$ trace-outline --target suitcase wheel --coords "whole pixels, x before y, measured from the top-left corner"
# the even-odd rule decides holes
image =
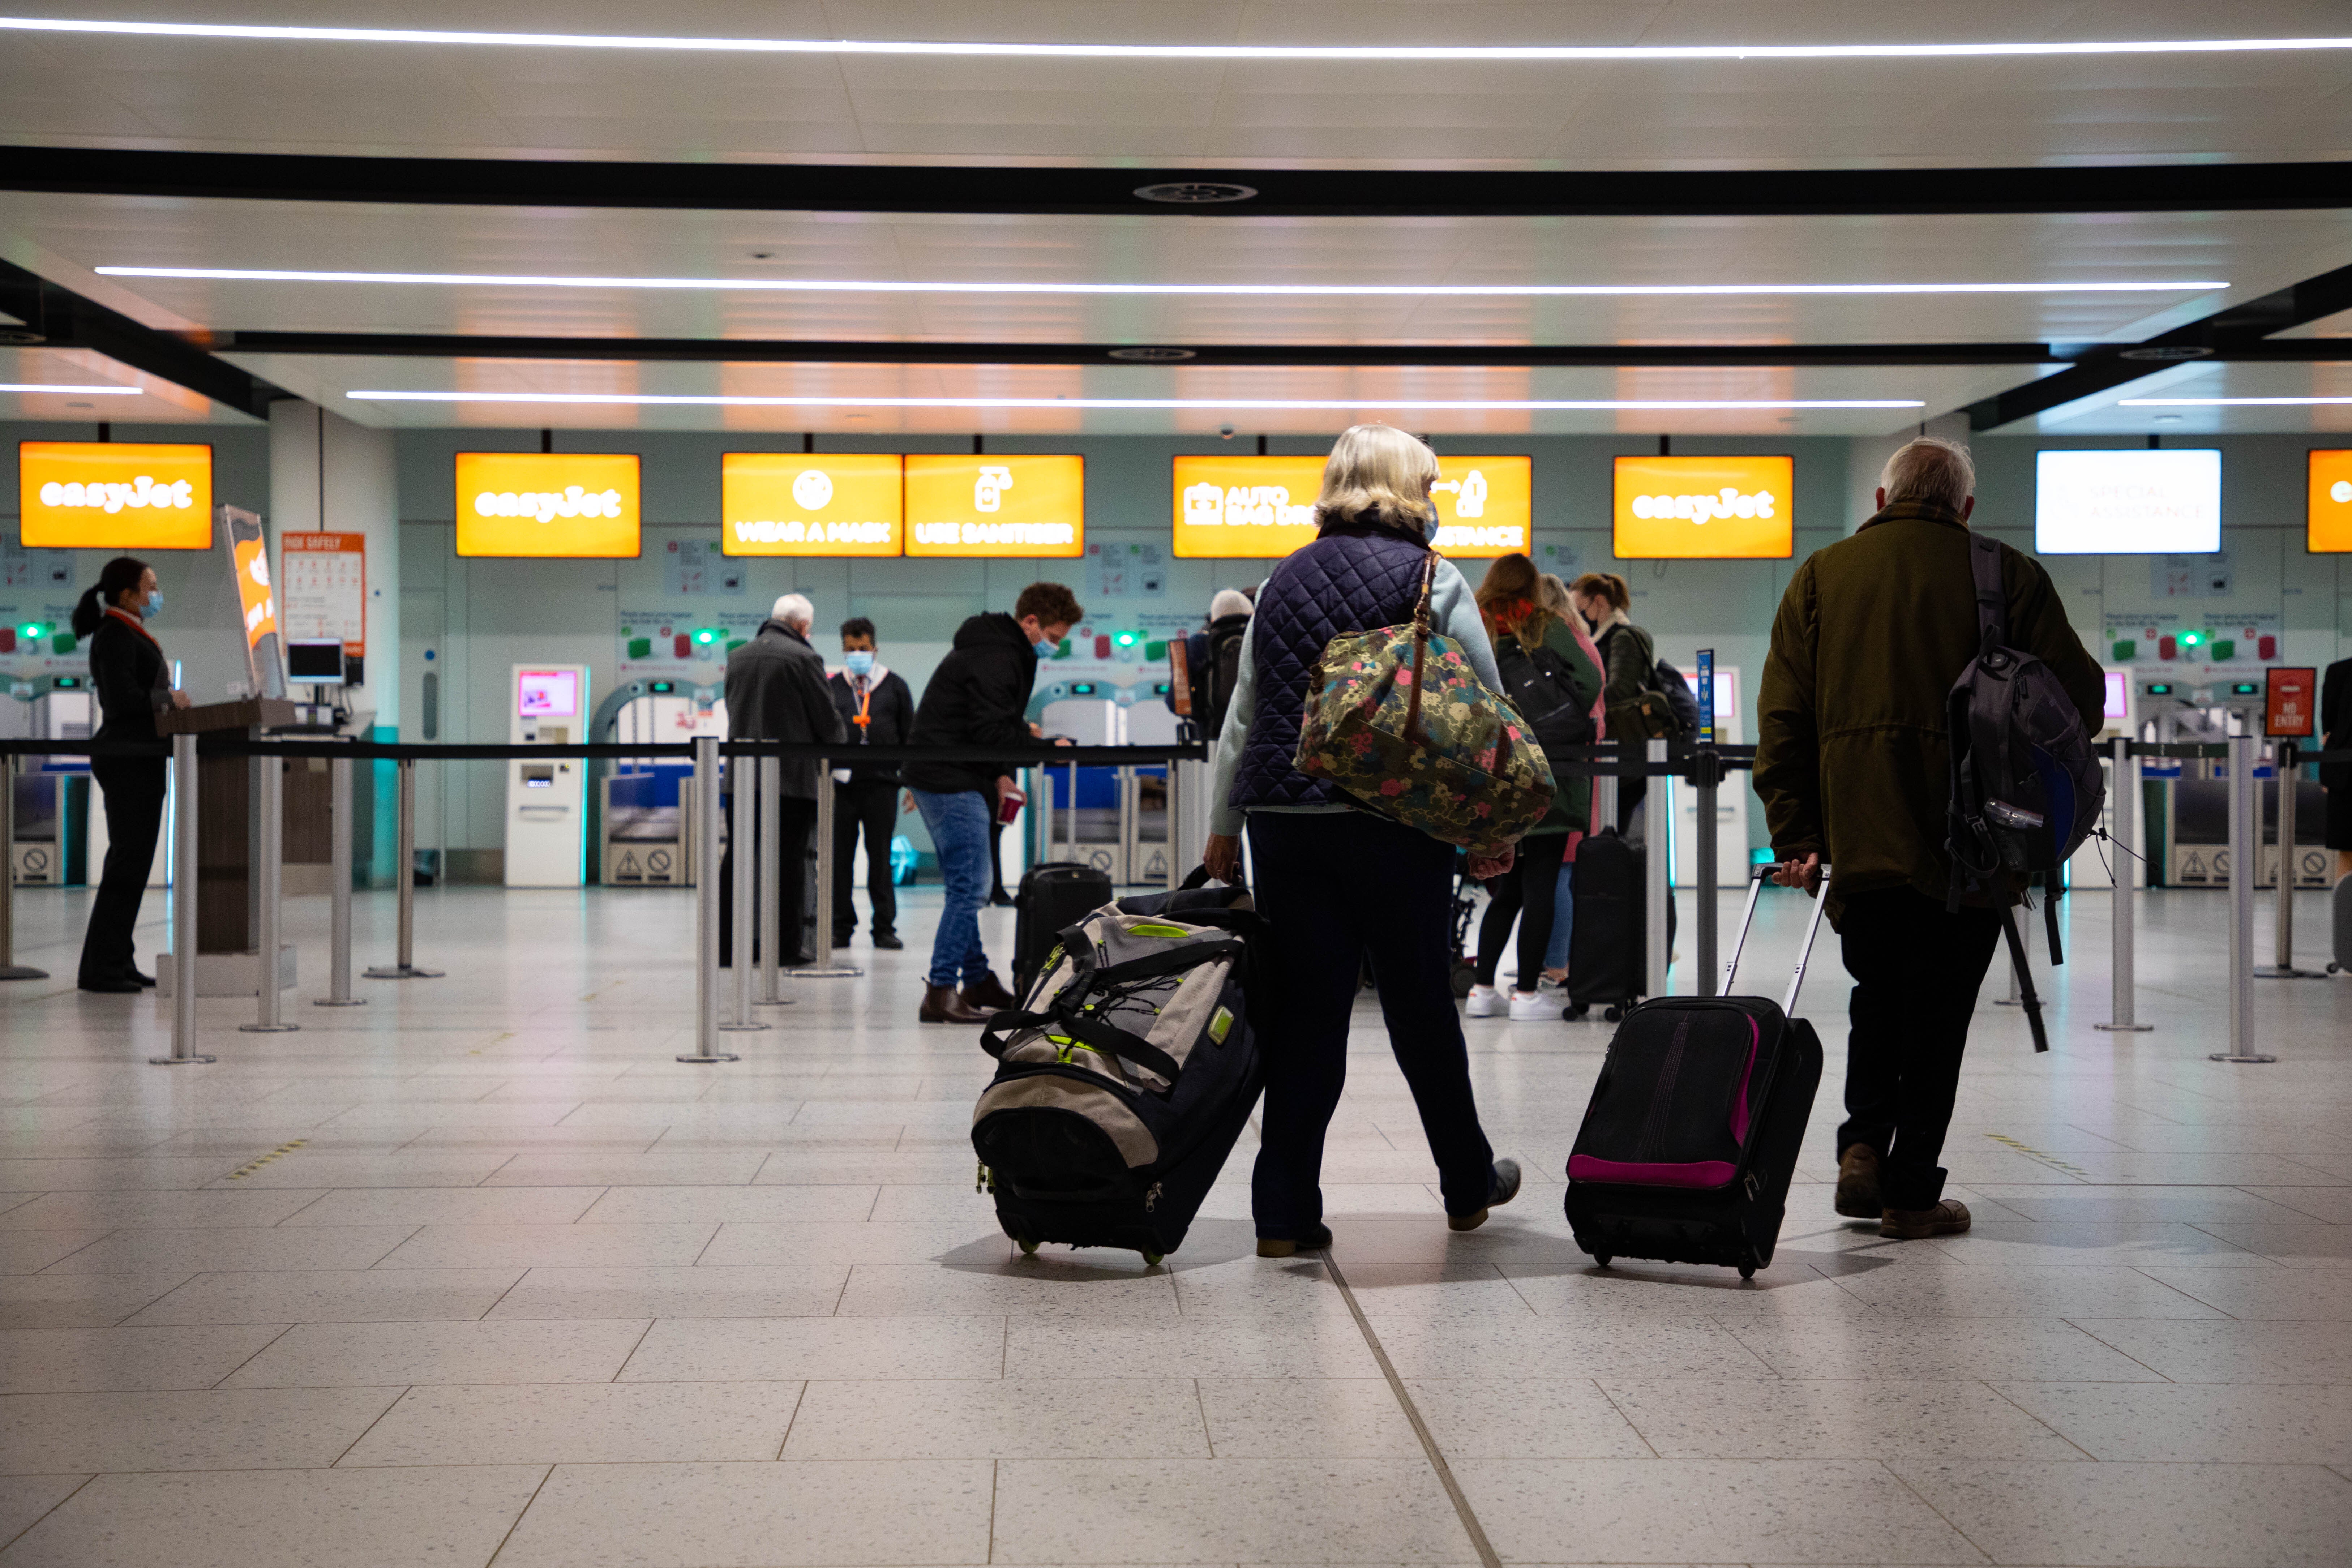
[[[1593,1255],[1596,1267],[1604,1269],[1609,1268],[1612,1263],[1613,1255],[1602,1253]]]
[[[1581,1021],[1586,1018],[1590,1012],[1589,1005],[1575,1004],[1563,1010],[1563,1019],[1569,1021]]]
[[[1024,1257],[1034,1256],[1039,1249],[1040,1242],[1024,1237],[1015,1237],[1016,1244]]]
[[[1613,1023],[1622,1021],[1624,1015],[1624,1009],[1622,1005],[1610,1005],[1604,1008],[1602,1015],[1604,1021]]]
[[[1139,1249],[1139,1255],[1143,1259],[1148,1267],[1156,1267],[1161,1262],[1164,1255],[1159,1252]]]
[[[1738,1267],[1740,1278],[1744,1280],[1748,1280],[1753,1279],[1757,1270],[1756,1264],[1752,1261],[1742,1261]]]
[[[1467,997],[1475,982],[1476,966],[1472,961],[1457,959],[1452,970],[1450,979],[1454,995],[1458,999]]]

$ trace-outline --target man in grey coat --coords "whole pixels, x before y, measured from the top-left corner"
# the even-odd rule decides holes
[[[724,681],[730,739],[842,743],[845,729],[827,690],[824,661],[807,638],[814,616],[811,600],[797,593],[780,596],[756,636],[730,653]],[[814,759],[782,762],[781,818],[771,837],[779,853],[782,923],[787,962],[809,963],[814,955],[808,931],[809,847],[816,821],[817,764]],[[733,953],[732,898],[720,897],[720,962],[730,964]],[[722,889],[731,887],[733,849],[731,842],[719,868]],[[756,931],[746,946],[756,963]]]

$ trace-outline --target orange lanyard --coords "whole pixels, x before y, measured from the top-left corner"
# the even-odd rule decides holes
[[[853,689],[857,689],[858,710],[852,721],[864,731],[870,726],[870,707],[873,696],[872,683],[868,682],[853,682]],[[856,689],[862,685],[862,689]]]

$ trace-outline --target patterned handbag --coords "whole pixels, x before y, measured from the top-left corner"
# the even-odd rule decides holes
[[[1488,856],[1513,843],[1541,821],[1554,801],[1555,779],[1538,740],[1506,699],[1482,685],[1457,641],[1432,634],[1429,600],[1437,555],[1430,553],[1411,623],[1333,637],[1311,668],[1294,766],[1304,774],[1330,782],[1382,815],[1438,838]]]

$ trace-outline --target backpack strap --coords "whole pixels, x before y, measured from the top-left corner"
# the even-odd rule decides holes
[[[1969,558],[1974,584],[1981,647],[1987,648],[2007,643],[2007,603],[1998,542],[1990,537],[1969,534]]]
[[[2046,880],[2043,902],[2044,923],[2052,963],[2054,968],[2064,962],[2062,950],[2057,910],[2058,902],[2065,891],[2059,872],[2053,870]]]

